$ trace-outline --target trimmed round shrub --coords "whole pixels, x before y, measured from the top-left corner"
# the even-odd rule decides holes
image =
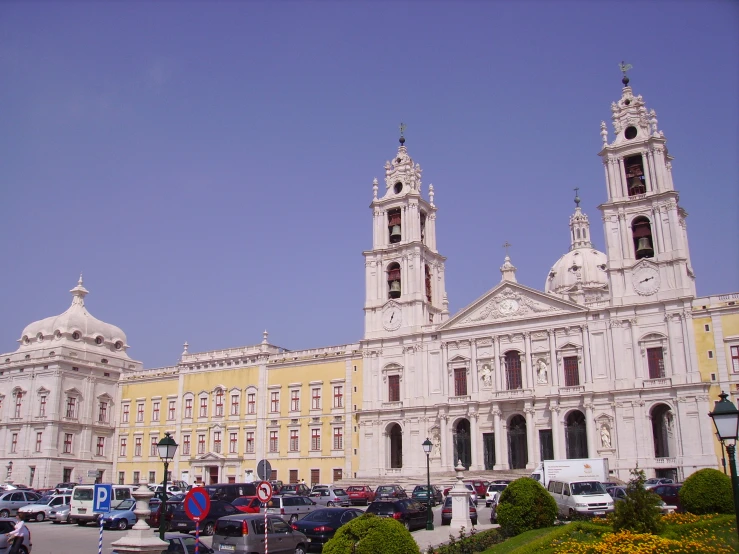
[[[496,512],[497,520],[501,527],[503,533],[507,536],[513,536],[534,529],[553,526],[557,515],[557,506],[555,500],[539,482],[530,478],[524,477],[515,480],[504,489],[500,496]]]
[[[679,492],[679,497],[683,510],[698,515],[717,513],[729,514],[734,513],[733,495],[730,477],[715,469],[706,468],[698,471],[687,478]]]
[[[325,544],[322,550],[323,554],[420,554],[419,548],[413,537],[400,522],[393,519],[377,517],[373,514],[366,514],[340,527],[332,539]]]

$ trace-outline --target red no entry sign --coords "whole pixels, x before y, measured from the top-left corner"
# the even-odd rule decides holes
[[[273,489],[271,483],[267,481],[263,481],[258,484],[256,493],[259,500],[264,503],[268,502],[272,497],[273,493]]]
[[[205,518],[209,511],[210,507],[210,500],[207,492],[203,487],[198,487],[190,490],[186,495],[184,501],[184,509],[188,517],[193,521],[197,522]]]

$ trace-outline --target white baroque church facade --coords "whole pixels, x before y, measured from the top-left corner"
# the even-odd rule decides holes
[[[621,98],[611,106],[614,136],[610,137],[605,122],[601,123],[602,156],[608,200],[600,206],[605,228],[606,253],[594,249],[588,221],[576,198],[576,208],[570,219],[570,250],[553,265],[542,292],[519,284],[509,256],[504,259],[501,282],[457,314],[449,315],[443,257],[436,247],[436,209],[432,185],[425,199],[421,189],[421,168],[409,156],[403,137],[395,159],[386,163],[384,192],[373,182],[373,245],[365,255],[366,283],[363,389],[364,399],[359,417],[361,458],[358,476],[423,474],[427,460],[420,444],[429,436],[434,444],[431,459],[432,472],[451,471],[459,459],[470,470],[532,469],[543,459],[608,457],[613,475],[625,480],[636,465],[653,474],[681,479],[700,468],[716,466],[710,423],[707,419],[709,383],[701,382],[690,317],[695,285],[688,247],[684,210],[678,205],[664,133],[658,130],[656,116],[632,90],[625,77]]]

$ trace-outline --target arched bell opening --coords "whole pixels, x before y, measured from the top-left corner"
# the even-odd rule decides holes
[[[587,438],[586,419],[582,412],[575,410],[568,414],[565,420],[565,431],[567,458],[571,459],[588,458]]]
[[[653,238],[650,221],[645,217],[641,216],[634,219],[631,226],[635,255],[635,259],[650,258],[654,256]]]
[[[401,209],[394,209],[387,212],[388,218],[389,241],[391,244],[400,242],[402,237]]]
[[[624,165],[626,176],[628,196],[633,196],[646,193],[646,186],[645,173],[643,163],[643,159],[641,155],[636,155],[628,157],[624,161]]]
[[[388,294],[388,298],[395,299],[399,298],[401,295],[401,271],[399,263],[394,262],[388,265],[387,270]]]

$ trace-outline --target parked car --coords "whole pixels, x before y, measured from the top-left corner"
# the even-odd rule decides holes
[[[485,496],[485,506],[490,507],[493,502],[497,502],[497,499],[503,490],[507,487],[507,483],[492,483],[488,485]]]
[[[267,513],[283,517],[287,521],[291,524],[303,517],[317,508],[317,504],[310,498],[297,495],[278,495],[272,497],[267,503],[262,505]]]
[[[50,511],[48,517],[49,521],[55,524],[62,523],[71,523],[70,517],[71,507],[68,503],[63,505],[57,506]]]
[[[475,489],[471,483],[464,483],[464,484],[476,506],[478,502],[478,497],[477,493]],[[446,497],[449,493],[453,486],[451,486],[444,489],[443,494]]]
[[[364,515],[363,511],[352,508],[327,508],[315,510],[299,520],[292,524],[293,529],[302,533],[307,537],[307,544],[308,550],[316,549],[320,551],[325,543],[332,538],[338,529],[340,527],[351,520]]]
[[[60,482],[54,487],[56,494],[71,494],[74,487],[80,483],[72,482]]]
[[[7,533],[11,532],[15,526],[15,520],[8,518],[0,518],[0,552],[9,552],[10,548],[10,543],[7,537]],[[27,526],[23,526],[26,530],[23,534],[23,541],[20,548],[21,554],[31,554],[32,550],[31,531]]]
[[[238,510],[228,502],[221,500],[211,500],[209,512],[204,519],[200,521],[200,533],[206,536],[212,535],[214,531],[216,522],[220,518],[238,513]],[[185,512],[183,503],[176,503],[172,512],[172,516],[168,526],[172,530],[188,533],[195,530],[195,523],[189,518]]]
[[[220,553],[225,552],[233,552],[237,554],[250,554],[254,552],[264,552],[265,530],[266,532],[270,552],[286,552],[298,554],[306,554],[308,541],[304,534],[294,529],[278,516],[267,516],[267,529],[265,529],[265,516],[254,514],[239,514],[220,518],[216,524],[212,542],[212,549]]]
[[[19,508],[35,503],[40,499],[40,495],[34,492],[19,490],[13,490],[0,495],[0,518],[7,518],[15,515]]]
[[[48,518],[49,514],[55,507],[70,503],[71,495],[49,495],[43,496],[37,501],[32,504],[29,504],[18,509],[18,513],[23,521],[34,521],[41,522]]]
[[[367,507],[366,513],[371,513],[381,517],[386,517],[395,519],[403,523],[407,530],[411,530],[425,527],[427,516],[427,508],[416,500],[407,498],[403,498],[396,500],[376,500]]]
[[[281,490],[284,485],[282,481],[280,480],[271,480],[270,482],[273,488],[273,494],[279,494]]]
[[[337,506],[350,506],[351,504],[348,493],[342,488],[334,487],[332,486],[325,489],[320,489],[310,494],[310,499],[314,501],[317,504],[330,507]]]
[[[367,505],[375,499],[375,493],[369,485],[356,485],[345,488],[353,505],[359,504],[360,505]]]
[[[129,499],[120,503],[117,508],[101,515],[103,518],[103,524],[104,528],[111,529],[126,530],[129,526],[133,526],[136,522],[137,518],[133,511],[136,505],[136,501],[133,499]]]
[[[673,484],[674,482],[671,478],[650,478],[645,481],[645,489],[650,489],[658,485],[665,484]]]
[[[469,479],[462,481],[466,484],[470,484],[474,489],[478,498],[484,498],[486,494],[487,486],[490,484],[486,481],[477,479]]]
[[[401,486],[397,485],[381,485],[376,488],[375,493],[375,500],[386,499],[392,499],[407,498],[407,495],[405,491]]]
[[[411,497],[412,498],[424,504],[430,503],[432,507],[443,502],[443,495],[441,489],[435,485],[431,485],[429,493],[429,487],[426,485],[417,485],[412,492]]]
[[[679,492],[682,487],[682,483],[673,483],[671,484],[661,484],[651,489],[656,494],[668,505],[675,506],[675,511],[682,511],[682,508],[679,497]]]
[[[168,548],[162,554],[195,554],[196,537],[188,534],[175,532],[166,532],[164,538],[169,544]],[[199,542],[199,554],[214,554],[214,549],[207,547],[203,542]],[[115,549],[110,554],[119,554]]]
[[[293,483],[284,485],[280,489],[279,494],[283,495],[288,494],[303,496],[308,496],[311,494],[311,490],[305,484],[301,483]]]
[[[261,507],[261,503],[259,499],[255,496],[244,496],[236,499],[231,503],[237,510],[243,513],[260,513]]]
[[[441,520],[442,525],[450,525],[452,518],[452,496],[447,496],[442,507]],[[476,506],[473,502],[471,497],[468,497],[469,509],[469,513],[472,525],[477,525],[478,519],[478,514]]]
[[[159,521],[163,510],[161,500],[155,497],[152,497],[149,502],[149,508],[151,512],[146,521],[149,526],[153,528],[159,528]],[[176,508],[181,505],[184,500],[184,495],[175,495],[167,500],[165,508],[165,530],[168,530],[172,527],[170,523]]]

